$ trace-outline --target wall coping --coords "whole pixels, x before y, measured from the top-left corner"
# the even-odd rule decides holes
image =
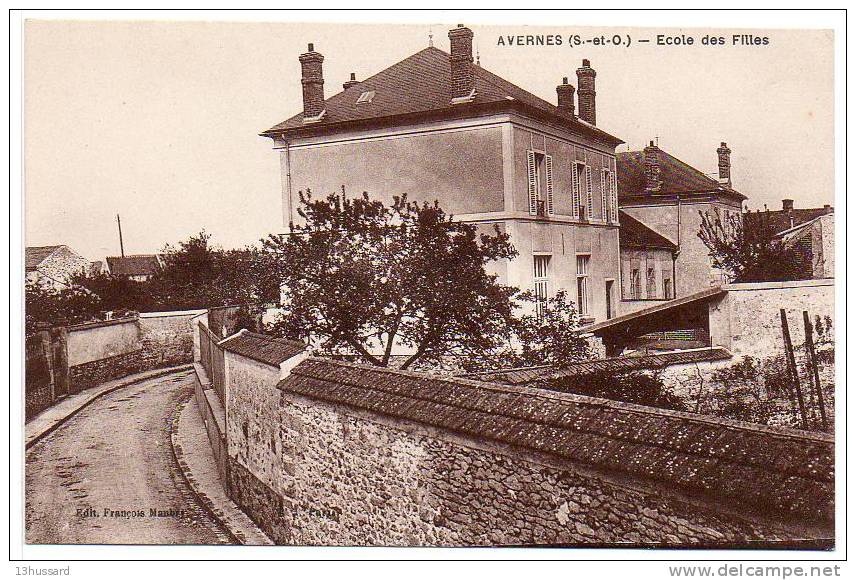
[[[715,503],[727,501],[740,507],[758,507],[789,519],[801,518],[813,521],[832,521],[834,509],[834,437],[779,427],[770,427],[522,386],[501,385],[458,378],[440,377],[311,357],[297,365],[277,386],[280,390],[322,401],[416,422],[458,434],[548,454],[608,472],[659,482],[682,491],[705,496]]]
[[[73,332],[84,331],[96,328],[131,323],[136,323],[138,320],[137,316],[130,316],[115,319],[82,323],[66,327],[67,332]]]
[[[826,278],[822,279],[796,280],[791,281],[771,282],[734,283],[723,285],[722,289],[728,291],[745,291],[760,290],[811,287],[834,286],[835,282],[834,278]]]
[[[172,317],[177,316],[196,316],[208,312],[208,309],[193,309],[191,310],[174,311],[154,312],[144,312],[139,314],[140,318]]]

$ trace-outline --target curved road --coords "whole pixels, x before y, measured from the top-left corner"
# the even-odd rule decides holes
[[[119,389],[97,400],[29,450],[26,457],[26,542],[40,544],[228,544],[233,542],[222,528],[198,503],[178,470],[170,445],[170,422],[178,406],[193,395],[193,371],[155,378]]]

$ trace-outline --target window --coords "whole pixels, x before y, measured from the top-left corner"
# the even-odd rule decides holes
[[[603,169],[601,175],[602,209],[602,218],[604,222],[617,223],[617,198],[615,188],[616,185],[614,172],[609,169]]]
[[[356,103],[371,103],[376,93],[377,92],[373,91],[368,91],[362,92],[358,99],[357,99]]]
[[[630,300],[637,300],[641,299],[641,284],[640,271],[637,267],[631,270],[630,281]]]
[[[663,289],[664,299],[668,300],[673,298],[672,293],[672,282],[671,278],[664,278],[663,283]]]
[[[651,299],[656,298],[656,294],[657,290],[655,268],[653,267],[647,267],[646,288],[646,298]]]
[[[543,317],[547,310],[548,298],[548,271],[550,256],[542,255],[535,255],[533,260],[534,266],[534,276],[535,282],[534,286],[536,301],[536,313],[539,318]]]
[[[614,314],[613,297],[613,283],[612,279],[605,282],[606,314],[606,318],[609,319],[613,318]]]
[[[530,150],[527,153],[529,206],[530,215],[544,216],[553,214],[553,183],[552,156]]]
[[[589,314],[589,264],[590,256],[583,256],[577,256],[577,303],[579,314],[584,316]]]

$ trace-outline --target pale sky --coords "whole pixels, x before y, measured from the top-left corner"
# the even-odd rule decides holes
[[[302,110],[299,57],[310,41],[324,56],[325,95],[337,93],[352,71],[361,80],[427,46],[429,26],[398,25],[54,22],[28,21],[25,31],[25,204],[27,245],[66,244],[92,260],[119,253],[115,214],[121,213],[126,253],[150,253],[204,228],[224,247],[241,246],[283,229],[278,155],[260,132]],[[749,207],[781,208],[781,198],[792,197],[797,208],[833,204],[833,51],[831,31],[751,30],[770,39],[768,46],[711,47],[700,44],[705,33],[729,38],[740,30],[672,29],[696,37],[696,45],[678,48],[636,43],[629,48],[610,46],[496,46],[499,35],[539,34],[624,35],[655,39],[649,29],[505,26],[479,26],[471,23],[483,67],[555,104],[555,87],[565,75],[576,85],[575,70],[585,57],[597,71],[597,125],[638,149],[658,135],[660,147],[708,174],[716,171],[716,147],[725,140],[731,149],[734,186],[749,197]],[[432,24],[435,46],[448,51],[447,31],[456,23]]]

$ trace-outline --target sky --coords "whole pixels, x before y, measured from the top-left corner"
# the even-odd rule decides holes
[[[31,20],[26,23],[24,45],[25,233],[27,246],[64,244],[93,260],[120,253],[115,214],[121,214],[125,253],[152,253],[204,229],[223,247],[239,247],[283,230],[279,159],[270,140],[257,134],[302,110],[299,56],[310,42],[324,55],[325,95],[337,93],[352,71],[361,80],[426,47],[431,32],[436,47],[448,51],[447,31],[456,24],[392,25],[190,22],[72,22]],[[656,137],[661,148],[707,173],[716,173],[716,148],[725,140],[732,150],[732,177],[735,188],[749,197],[749,208],[780,209],[782,198],[793,198],[797,208],[833,204],[833,37],[831,31],[700,29],[650,29],[513,26],[482,26],[469,22],[483,67],[555,104],[555,86],[567,75],[575,85],[575,70],[586,57],[597,71],[597,126],[627,141],[616,150],[639,149]],[[569,34],[589,37],[618,34],[655,40],[629,46],[569,46]],[[562,35],[563,46],[500,46],[500,35]],[[730,46],[731,35],[742,31],[770,38],[766,46]],[[656,33],[693,35],[693,46],[657,46]],[[728,46],[702,45],[704,35],[725,36]]]

